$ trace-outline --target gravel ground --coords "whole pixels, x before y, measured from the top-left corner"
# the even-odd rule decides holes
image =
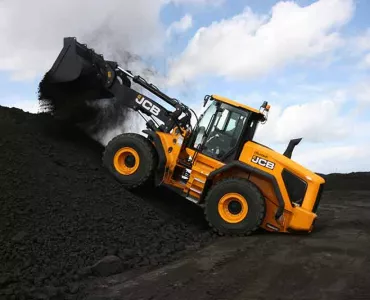
[[[315,224],[315,230],[309,234],[281,234],[261,232],[246,238],[229,238],[219,239],[203,249],[155,271],[135,276],[112,276],[94,284],[82,299],[91,300],[150,300],[186,300],[190,299],[205,300],[298,300],[365,300],[370,299],[370,252],[370,186],[365,190],[342,190],[324,192],[319,211],[319,218]],[[346,176],[336,176],[340,183],[345,182]]]

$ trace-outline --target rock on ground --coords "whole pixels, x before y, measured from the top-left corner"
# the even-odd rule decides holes
[[[100,260],[94,265],[91,267],[93,274],[104,277],[112,275],[117,274],[123,271],[123,264],[120,258],[116,256],[112,255],[108,255]]]

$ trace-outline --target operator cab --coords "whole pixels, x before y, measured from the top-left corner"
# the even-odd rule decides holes
[[[194,149],[198,152],[223,162],[227,162],[236,159],[239,155],[245,142],[253,139],[256,130],[259,122],[265,122],[267,118],[267,114],[269,107],[266,101],[262,106],[263,112],[251,107],[238,103],[226,98],[215,95],[209,96],[205,96],[204,107],[209,100],[212,101],[204,113],[201,115],[197,126],[190,141],[190,148]]]

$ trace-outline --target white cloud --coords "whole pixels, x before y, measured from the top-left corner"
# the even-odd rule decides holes
[[[293,91],[289,98],[305,99],[305,103],[282,106],[281,104],[287,95],[278,95],[274,100],[270,101],[272,105],[267,123],[259,127],[255,136],[255,140],[269,146],[282,154],[287,146],[290,139],[303,137],[302,142],[295,148],[292,159],[302,165],[316,172],[328,173],[337,172],[343,173],[357,171],[370,171],[369,155],[370,151],[370,122],[366,110],[360,109],[361,105],[370,105],[370,90],[366,81],[332,91],[324,90],[321,97],[317,92],[299,95],[298,90]],[[269,100],[266,94],[265,99]]]
[[[340,115],[341,105],[332,100],[324,100],[315,102],[289,106],[284,109],[278,106],[272,108],[267,123],[261,126],[258,131],[256,138],[264,142],[287,143],[290,139],[302,137],[307,141],[316,143],[334,141],[346,137],[351,133],[352,123],[348,121],[346,117]]]
[[[325,147],[325,146],[310,148],[301,147],[301,145],[298,145],[293,154],[293,159],[302,165],[316,172],[320,172],[325,174],[330,173],[347,173],[357,171],[370,171],[370,165],[369,155],[370,151],[370,143],[364,143],[366,144],[334,146]]]
[[[370,53],[368,53],[363,59],[360,64],[360,67],[365,69],[370,68]]]
[[[346,43],[346,53],[348,58],[354,59],[358,59],[357,67],[360,69],[365,69],[370,68],[370,27],[367,29],[362,31],[354,36],[348,37]]]
[[[342,89],[328,91],[323,96],[315,92],[304,95],[299,94],[299,89],[290,95],[281,94],[283,95],[268,96],[262,97],[271,104],[268,120],[265,124],[259,126],[255,138],[263,143],[281,143],[286,144],[290,139],[303,137],[305,141],[312,143],[325,143],[337,141],[346,138],[352,134],[356,118],[356,115],[342,112],[349,99],[349,91]],[[282,105],[286,97],[291,98],[299,99],[300,103],[294,103]]]
[[[203,73],[234,78],[248,78],[261,75],[294,62],[299,62],[326,54],[342,45],[343,41],[338,30],[351,19],[354,9],[354,0],[320,0],[304,8],[293,2],[279,2],[272,9],[270,16],[253,13],[248,7],[240,14],[228,19],[213,23],[208,27],[200,28],[181,55],[171,63],[170,78],[172,84],[176,84],[186,79]]]
[[[370,29],[369,27],[366,31],[356,37],[352,40],[351,45],[359,51],[365,51],[370,50]]]
[[[37,74],[41,74],[48,70],[56,58],[63,45],[63,36],[75,36],[82,42],[88,44],[99,52],[104,54],[108,59],[114,59],[126,50],[139,55],[154,54],[162,50],[165,30],[160,21],[160,10],[163,4],[161,0],[136,0],[134,5],[130,1],[112,0],[107,2],[96,0],[57,0],[53,1],[43,0],[26,1],[20,0],[2,0],[0,4],[0,35],[3,42],[0,48],[0,71],[10,71],[14,79],[21,79],[32,78]]]
[[[177,5],[182,5],[186,4],[195,5],[207,5],[218,6],[224,3],[226,1],[224,0],[164,0],[165,3],[173,3]]]
[[[39,107],[38,100],[26,100],[16,96],[13,97],[8,98],[4,99],[1,99],[1,105],[4,105],[8,107],[13,108],[12,107],[21,109],[26,112],[35,113],[36,113],[40,112]]]
[[[370,84],[369,86],[370,77],[368,81],[366,81],[362,82],[356,85],[353,89],[354,95],[356,99],[359,103],[360,104],[360,108],[366,106],[370,105]]]
[[[182,33],[186,31],[192,27],[193,25],[193,20],[191,15],[187,14],[178,21],[173,22],[168,28],[166,32],[167,37],[169,37],[173,35]]]
[[[33,100],[27,100],[21,101],[21,100],[13,103],[13,106],[21,109],[24,111],[32,113],[36,113],[40,112],[39,109],[39,105],[37,100],[31,101]]]

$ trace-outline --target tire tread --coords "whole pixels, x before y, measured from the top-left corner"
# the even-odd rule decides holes
[[[247,179],[238,177],[228,177],[217,182],[212,186],[207,194],[205,200],[206,204],[211,196],[211,191],[217,187],[218,188],[231,182],[236,182],[244,185],[248,185],[250,189],[254,191],[257,196],[257,200],[259,204],[259,209],[260,209],[258,222],[255,227],[250,230],[246,232],[240,233],[234,232],[226,233],[222,231],[215,227],[209,219],[205,208],[204,212],[205,216],[207,222],[214,232],[221,236],[225,236],[225,235],[238,237],[239,236],[249,236],[259,228],[264,218],[266,209],[265,206],[265,199],[261,192],[256,185]]]
[[[113,138],[107,145],[104,150],[103,155],[102,161],[103,165],[107,165],[109,162],[106,161],[107,157],[109,157],[109,152],[111,148],[110,147],[117,143],[124,138],[131,138],[137,142],[144,151],[146,153],[149,155],[149,166],[146,170],[146,172],[138,182],[134,184],[128,185],[121,182],[126,188],[131,189],[135,189],[147,183],[153,176],[155,167],[155,163],[157,160],[156,150],[149,140],[145,137],[139,134],[133,133],[123,133]]]

